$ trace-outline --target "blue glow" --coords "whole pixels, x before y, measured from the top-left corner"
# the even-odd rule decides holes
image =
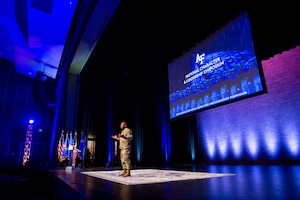
[[[285,145],[286,144],[288,151],[289,149],[289,154],[296,158],[297,157],[300,155],[299,149],[300,147],[300,137],[298,133],[300,132],[299,127],[297,127],[294,121],[288,121],[285,123],[284,138],[283,137]]]
[[[271,157],[275,157],[278,152],[279,145],[279,141],[278,134],[277,134],[274,126],[270,127],[271,126],[266,126],[262,133],[262,140],[269,153]]]
[[[255,132],[249,130],[249,131],[244,133],[244,136],[246,144],[245,143],[247,150],[247,152],[251,155],[249,156],[253,159],[257,158],[257,154],[258,154],[260,141],[258,140],[260,139],[255,133]]]
[[[207,139],[206,141],[208,154],[209,158],[213,159],[215,157],[216,147],[214,140],[210,139]]]
[[[230,146],[232,147],[233,155],[236,158],[240,158],[241,156],[242,150],[241,152],[242,142],[242,138],[240,134],[236,134],[238,135],[232,135],[230,136],[231,140],[229,141],[230,143],[229,147]]]
[[[164,153],[165,157],[165,162],[168,163],[170,158],[171,148],[171,139],[169,129],[170,131],[169,127],[168,129],[166,123],[163,123],[162,128],[161,140],[162,144],[162,152]]]
[[[216,137],[217,141],[217,146],[219,147],[219,151],[221,152],[219,152],[222,159],[225,159],[226,157],[226,156],[228,149],[227,139],[225,133],[224,135],[220,135],[217,139]]]
[[[161,142],[162,152],[165,157],[165,163],[168,163],[169,161],[170,156],[171,152],[171,144],[170,131],[169,122],[168,124],[166,120],[161,120]],[[161,116],[162,114],[162,119],[166,119],[166,112],[163,112],[164,109],[160,109],[162,110]]]
[[[168,162],[169,157],[168,156],[168,152],[167,143],[168,145],[167,140],[167,135],[165,131],[162,131],[161,137],[162,145],[161,143],[162,148],[162,152],[165,156],[165,162]]]
[[[33,124],[34,122],[33,118],[32,120],[31,118],[29,121],[29,124]]]
[[[214,173],[233,173],[237,175],[235,176],[236,186],[234,191],[235,195],[235,199],[248,199],[245,196],[244,184],[251,183],[255,183],[246,185],[251,193],[251,199],[269,199],[266,189],[266,185],[273,185],[274,189],[271,193],[276,193],[276,197],[272,199],[293,199],[287,197],[286,193],[281,190],[286,191],[286,189],[279,189],[282,188],[286,188],[291,187],[291,192],[297,193],[297,189],[300,188],[300,182],[297,180],[295,185],[291,185],[289,181],[294,179],[300,175],[300,168],[298,165],[294,166],[293,165],[289,166],[267,166],[263,167],[255,165],[251,166],[247,166],[248,173],[242,173],[244,166],[236,165],[232,166],[216,165],[207,165],[207,171]],[[224,179],[211,179],[209,183],[214,188],[221,188],[219,191],[225,194],[229,192],[227,187],[228,181]],[[208,198],[211,199],[217,199],[215,198]],[[286,174],[283,177],[282,174]],[[229,199],[224,197],[223,199]]]
[[[107,146],[108,154],[107,162],[108,164],[112,163],[112,160],[114,152],[114,139],[111,138],[111,135],[113,135],[113,123],[112,117],[113,119],[112,110],[112,103],[111,99],[108,99],[107,108],[107,114],[108,112],[107,120],[108,118],[107,123],[108,130],[107,133],[107,141],[109,141]]]
[[[138,163],[140,163],[142,155],[143,149],[143,136],[142,132],[143,132],[141,127],[139,121],[136,121],[135,125],[136,129],[135,127],[136,133],[135,132],[136,144],[136,158]],[[138,118],[139,120],[139,117]]]
[[[191,133],[190,136],[189,144],[191,156],[192,161],[195,161],[195,145],[194,141],[195,143],[194,138],[194,133]]]
[[[110,141],[108,143],[108,154],[107,163],[112,163],[112,157],[114,156],[112,156],[114,153],[113,139],[111,137],[112,130],[111,125],[108,131],[108,137],[107,135],[108,139],[106,140]]]
[[[1,18],[1,25],[6,28],[7,32],[4,34],[9,34],[9,43],[1,44],[1,46],[5,45],[9,46],[11,51],[7,53],[7,59],[14,61],[18,73],[35,77],[38,71],[42,72],[47,76],[55,79],[62,54],[76,7],[78,1],[59,0],[61,1],[54,1],[50,4],[40,8],[31,5],[32,1],[9,1],[5,3],[7,8],[1,9],[1,11],[10,11],[8,17]],[[13,23],[15,18],[18,23]],[[45,1],[49,3],[53,1]],[[13,15],[10,19],[9,15]],[[60,30],[58,31],[52,31],[54,30]]]

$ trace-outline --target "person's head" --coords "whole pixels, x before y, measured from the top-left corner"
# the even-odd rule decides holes
[[[120,128],[123,129],[127,127],[127,122],[126,121],[122,121],[120,125]]]

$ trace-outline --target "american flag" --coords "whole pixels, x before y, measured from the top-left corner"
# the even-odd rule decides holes
[[[65,158],[63,154],[65,145],[64,142],[64,136],[62,133],[58,142],[57,150],[58,158],[59,162],[62,162],[66,159]]]

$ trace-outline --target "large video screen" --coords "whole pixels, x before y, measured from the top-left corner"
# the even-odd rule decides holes
[[[168,64],[169,88],[170,120],[203,110],[233,102],[260,94],[265,92],[266,88],[261,65],[258,62],[255,52],[249,18],[247,13],[242,13],[237,18],[226,25],[219,31],[194,47],[191,50],[172,62]]]

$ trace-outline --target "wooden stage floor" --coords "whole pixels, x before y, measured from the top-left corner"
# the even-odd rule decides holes
[[[267,200],[300,199],[300,165],[221,165],[200,165],[198,166],[178,166],[171,169],[216,173],[228,173],[235,174],[235,176],[223,177],[207,179],[193,180],[143,185],[125,185],[87,176],[80,174],[81,169],[77,170],[73,169],[71,173],[64,170],[56,170],[50,172],[65,183],[71,188],[87,199],[106,199],[127,200],[134,199],[141,200],[168,199],[193,200],[197,199],[224,200],[244,199]],[[86,168],[85,171],[92,170],[103,170],[103,168]]]
[[[70,170],[62,169],[55,169],[44,172],[40,175],[35,174],[30,176],[35,177],[24,183],[20,182],[12,184],[4,184],[0,185],[0,190],[10,195],[11,199],[24,192],[23,199],[34,199],[38,200],[47,199],[60,199],[65,200],[70,199],[74,200],[79,199],[87,199],[96,200],[100,199],[117,200],[182,200],[241,200],[245,199],[266,200],[293,200],[300,199],[300,165],[195,165],[191,166],[187,165],[171,167],[167,169],[215,173],[219,173],[236,174],[233,176],[228,176],[215,178],[170,182],[164,183],[137,185],[126,185],[88,176],[81,174],[81,171],[115,170],[111,168],[96,168],[92,167],[86,168],[74,168]],[[23,191],[27,188],[28,194]]]

